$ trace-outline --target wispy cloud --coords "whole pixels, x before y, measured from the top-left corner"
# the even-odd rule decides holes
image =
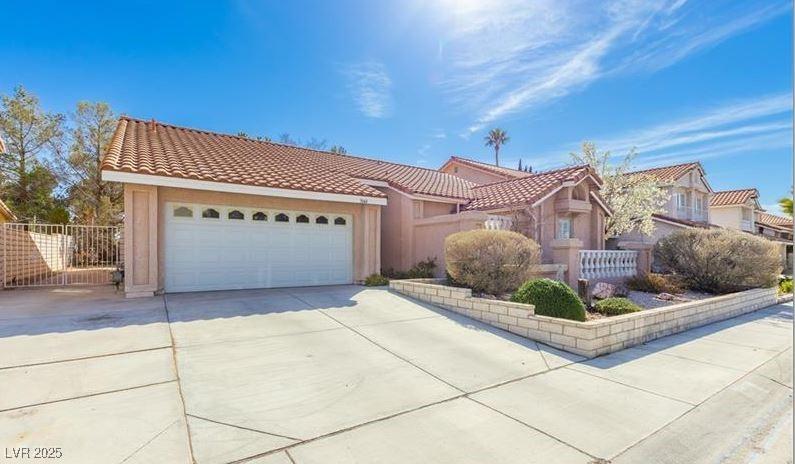
[[[789,2],[778,0],[761,8],[743,4],[739,7],[730,7],[719,1],[691,5],[685,0],[613,0],[605,2],[590,2],[579,0],[541,0],[530,2],[515,0],[497,0],[489,2],[455,2],[451,0],[447,22],[443,26],[447,32],[440,57],[449,67],[446,78],[441,84],[454,101],[476,115],[462,136],[466,136],[517,112],[533,109],[566,96],[608,76],[627,73],[652,72],[670,66],[695,53],[709,48],[789,10]]]
[[[391,93],[392,82],[384,65],[377,62],[364,62],[347,66],[344,70],[349,82],[348,86],[357,107],[365,116],[372,118],[385,118],[392,114],[393,104]]]
[[[608,150],[620,156],[634,148],[638,151],[637,167],[643,167],[706,159],[787,147],[791,146],[792,128],[791,118],[792,96],[789,92],[727,103],[698,111],[694,115],[607,137],[593,139],[599,149]],[[566,162],[569,152],[578,149],[577,142],[572,142],[559,150],[532,160],[537,164],[546,166]]]

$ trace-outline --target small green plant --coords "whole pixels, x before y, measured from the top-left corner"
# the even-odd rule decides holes
[[[793,293],[793,279],[790,277],[784,277],[779,279],[778,289],[780,294],[789,294]]]
[[[648,273],[648,274],[632,277],[626,281],[626,286],[632,290],[650,293],[665,293],[678,294],[684,291],[681,281],[678,277],[671,275]]]
[[[641,308],[630,300],[626,298],[617,298],[608,298],[598,301],[594,306],[594,310],[599,313],[608,316],[612,316],[641,311]]]
[[[376,286],[384,286],[389,284],[389,278],[385,277],[380,274],[375,274],[375,273],[366,277],[364,282],[365,286],[371,287]]]
[[[511,297],[511,301],[520,303],[531,304],[535,306],[535,314],[540,315],[568,319],[578,321],[586,321],[585,306],[573,290],[564,283],[548,279],[536,279],[525,282]]]

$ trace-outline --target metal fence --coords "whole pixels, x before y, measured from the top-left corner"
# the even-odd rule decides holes
[[[50,286],[83,285],[104,285],[112,282],[112,272],[122,267],[122,228],[113,226],[67,225],[54,224],[7,223],[2,225],[0,256],[2,260],[2,275],[0,275],[4,288]]]

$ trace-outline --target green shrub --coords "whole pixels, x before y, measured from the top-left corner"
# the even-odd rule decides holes
[[[540,262],[540,248],[536,242],[518,233],[504,230],[485,230],[481,229],[455,233],[445,238],[445,260],[447,270],[453,281],[470,288],[474,291],[497,295],[513,291],[530,277],[532,268]]]
[[[428,258],[415,264],[413,267],[406,271],[396,271],[392,268],[382,271],[382,274],[391,279],[407,279],[430,278],[434,277],[434,271],[437,266],[435,257],[428,257]]]
[[[608,298],[598,301],[594,306],[595,311],[606,316],[612,316],[630,313],[639,311],[642,309],[627,298],[617,298]]]
[[[784,294],[789,294],[793,293],[793,279],[790,277],[784,277],[779,280],[778,287],[779,293]]]
[[[535,314],[539,315],[562,318],[579,321],[586,321],[585,306],[573,290],[564,283],[548,279],[535,279],[525,283],[511,296],[511,301],[535,305]]]
[[[712,293],[728,293],[753,288],[775,286],[781,269],[781,262],[776,245],[769,240],[746,233],[722,229],[689,229],[676,232],[660,240],[655,247],[655,261],[683,278],[687,286],[692,289]]]
[[[633,290],[650,293],[667,293],[676,294],[684,292],[683,283],[678,276],[650,273],[633,277],[626,281],[627,287]]]
[[[385,277],[380,274],[372,274],[367,276],[364,282],[365,286],[371,287],[374,286],[383,286],[388,285],[389,279]]]

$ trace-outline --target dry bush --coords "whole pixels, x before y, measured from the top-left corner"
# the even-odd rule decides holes
[[[679,294],[684,292],[684,283],[679,276],[651,273],[632,277],[626,280],[626,284],[629,289],[639,291],[651,293],[662,293]]]
[[[531,276],[531,269],[540,263],[540,248],[536,242],[516,232],[496,230],[472,230],[449,235],[445,241],[445,260],[448,273],[454,281],[471,288],[475,291],[496,295],[514,291]]]
[[[690,229],[674,233],[660,240],[655,247],[655,259],[665,268],[671,270],[683,278],[689,288],[710,293],[727,293],[760,287],[770,287],[776,285],[778,276],[782,269],[776,246],[768,240],[745,233],[722,229]]]

